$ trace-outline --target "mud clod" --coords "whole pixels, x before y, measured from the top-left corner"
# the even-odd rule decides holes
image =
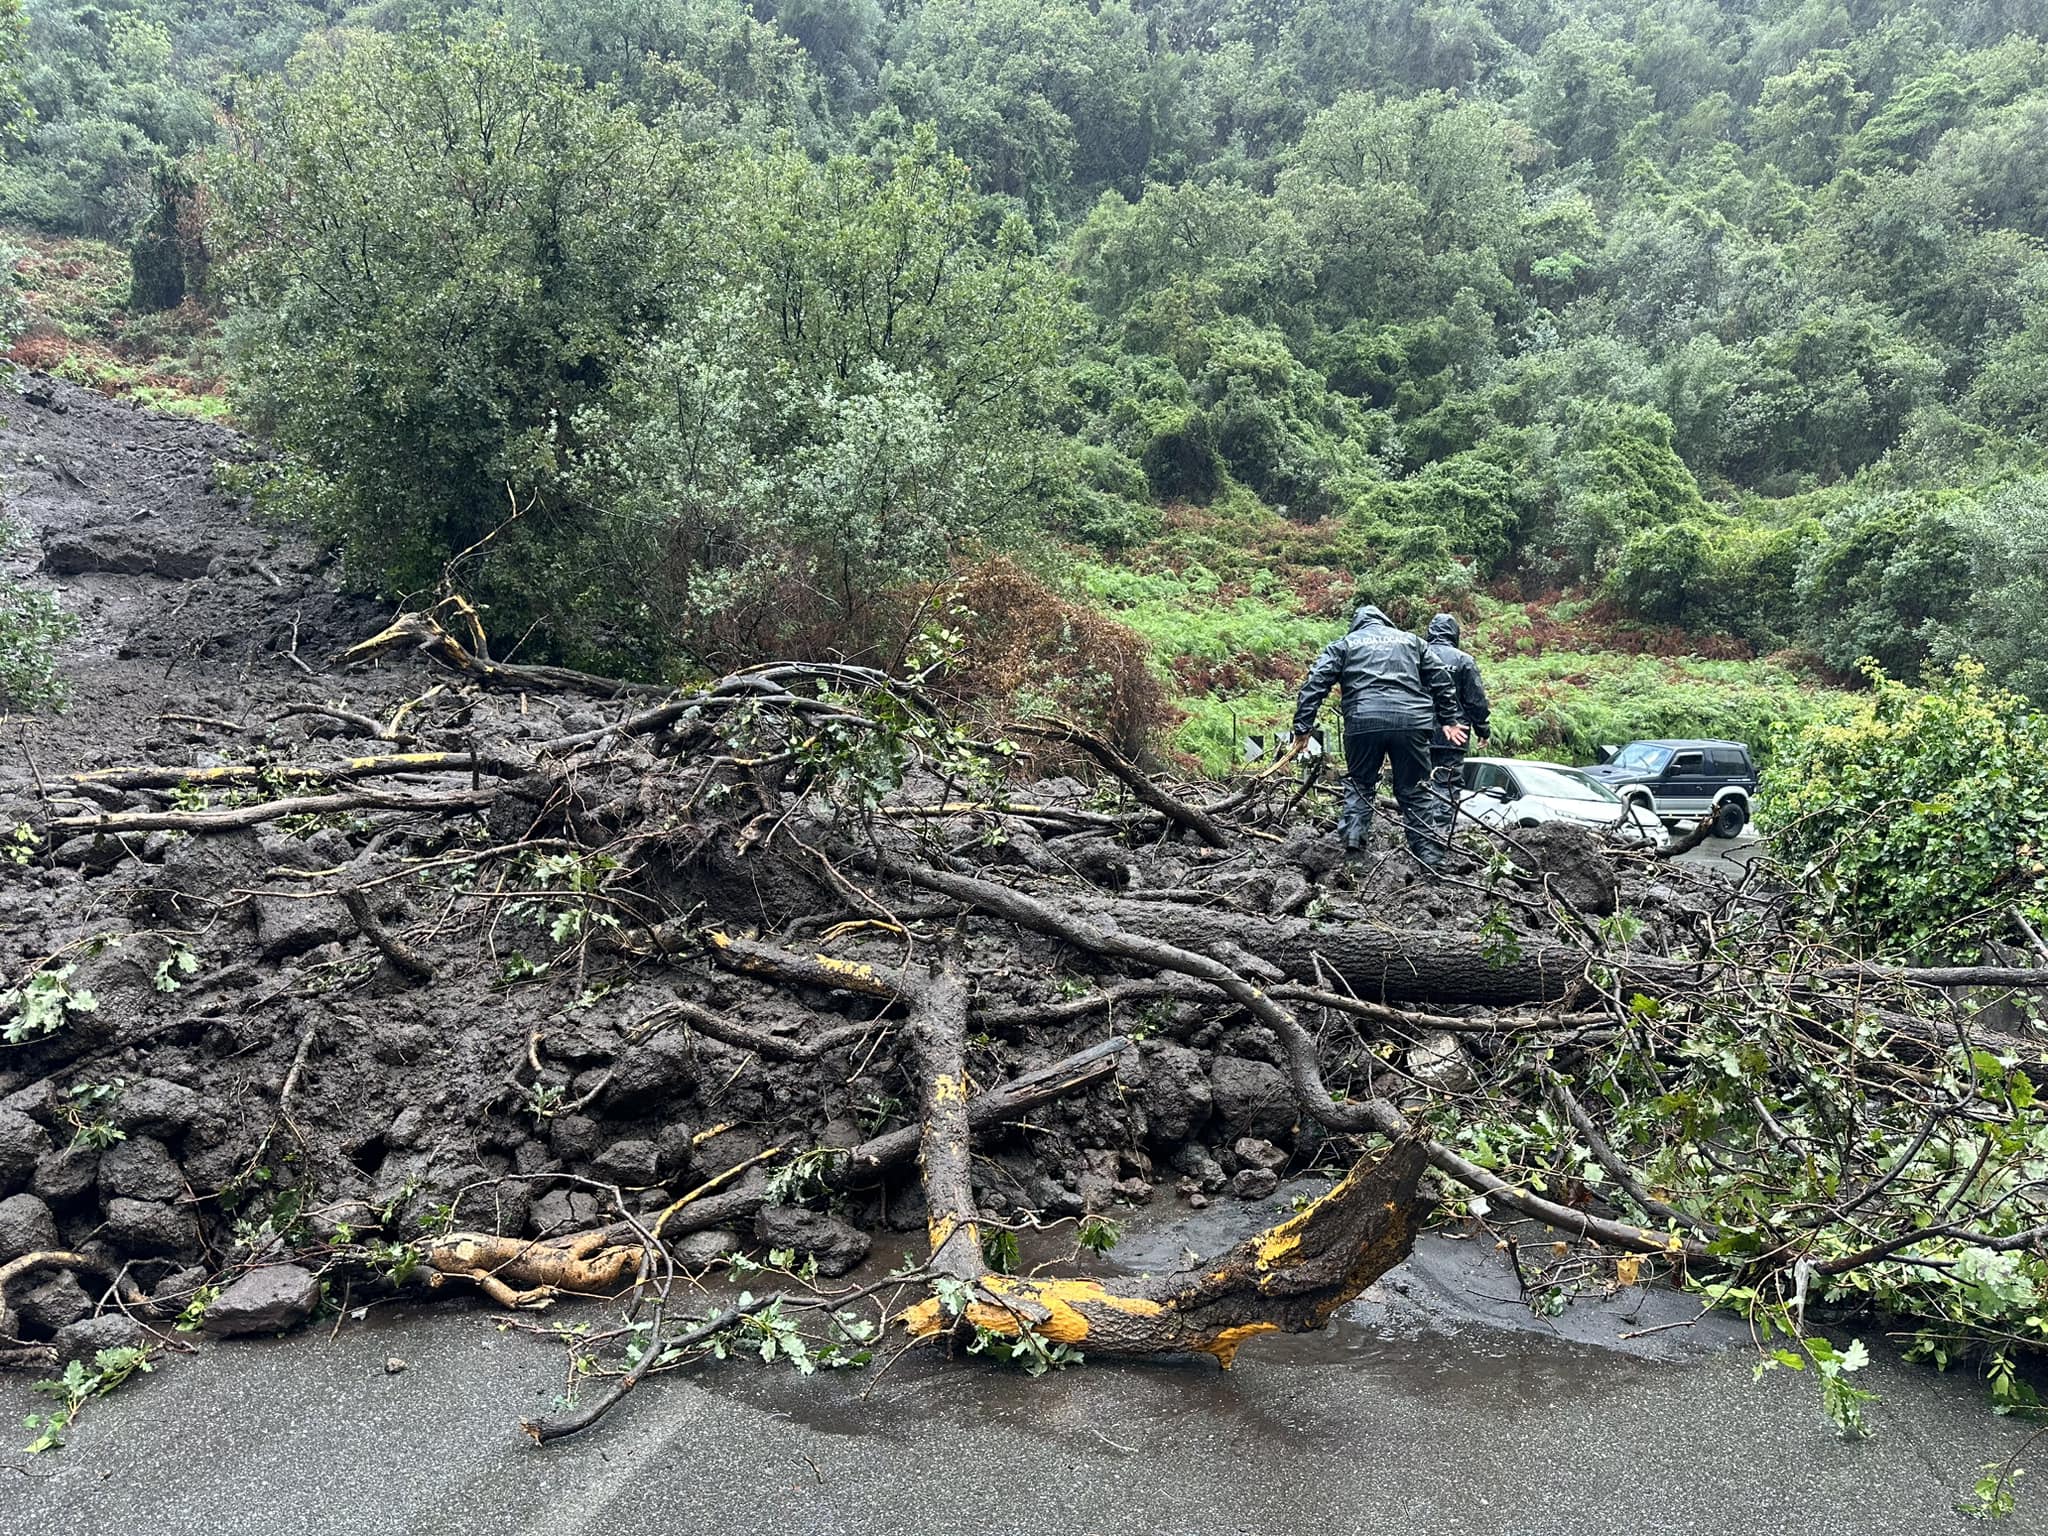
[[[19,1194],[0,1201],[0,1264],[33,1252],[57,1248],[58,1230],[54,1215],[47,1203],[33,1195]]]

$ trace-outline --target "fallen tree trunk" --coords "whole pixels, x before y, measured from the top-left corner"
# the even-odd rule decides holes
[[[956,1318],[936,1296],[908,1310],[901,1321],[914,1337],[941,1337],[958,1323],[1013,1339],[1028,1331],[1052,1343],[1100,1355],[1125,1356],[1188,1352],[1211,1354],[1227,1370],[1244,1342],[1261,1334],[1317,1330],[1375,1279],[1406,1258],[1430,1206],[1419,1186],[1428,1159],[1418,1138],[1398,1140],[1381,1159],[1362,1158],[1332,1190],[1288,1221],[1190,1269],[1160,1276],[1123,1277],[1113,1282],[988,1275]]]

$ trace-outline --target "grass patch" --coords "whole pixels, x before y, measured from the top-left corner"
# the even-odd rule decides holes
[[[1601,744],[1664,736],[1705,736],[1744,740],[1768,763],[1778,731],[1815,721],[1841,707],[1849,696],[1814,682],[1780,662],[1558,647],[1586,601],[1556,600],[1531,613],[1530,606],[1480,597],[1465,642],[1478,658],[1494,704],[1493,751],[1584,764]],[[1240,570],[1229,580],[1204,563],[1160,566],[1155,551],[1139,553],[1131,566],[1078,562],[1070,574],[1080,591],[1144,639],[1182,717],[1167,744],[1209,773],[1221,775],[1241,761],[1248,736],[1271,741],[1288,729],[1296,687],[1317,650],[1341,632],[1343,619],[1302,611],[1296,575],[1284,569]]]
[[[0,231],[0,259],[7,271],[7,360],[111,397],[130,398],[157,410],[207,419],[227,417],[224,355],[215,318],[193,303],[160,314],[132,315],[127,309],[130,275],[127,253],[115,245],[81,238],[57,238],[19,231]]]

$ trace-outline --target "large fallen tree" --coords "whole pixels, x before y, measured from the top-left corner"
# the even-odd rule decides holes
[[[628,1356],[593,1400],[528,1428],[543,1442],[588,1426],[639,1380],[809,1311],[839,1329],[855,1303],[885,1305],[907,1336],[1058,1353],[1207,1352],[1226,1365],[1259,1333],[1314,1328],[1404,1255],[1436,1199],[1471,1220],[1530,1219],[1582,1244],[1531,1286],[1665,1268],[1799,1340],[1815,1307],[1869,1303],[1909,1318],[1934,1348],[2010,1352],[2039,1342],[2018,1311],[2042,1280],[2048,1212],[2031,1082],[2043,1050],[2029,1007],[2004,1000],[2048,978],[2031,964],[1897,970],[1836,952],[1757,874],[1732,882],[1566,832],[1462,833],[1441,886],[1392,853],[1348,868],[1312,826],[1322,793],[1276,772],[1217,787],[1171,782],[1069,723],[1026,722],[1043,761],[949,718],[920,679],[838,664],[764,666],[675,694],[502,662],[414,614],[347,655],[412,692],[388,709],[308,699],[288,713],[354,737],[360,750],[326,757],[307,735],[224,761],[135,763],[48,778],[38,832],[59,862],[132,879],[173,992],[185,957],[256,910],[259,935],[329,911],[333,974],[392,999],[490,972],[557,993],[530,1027],[493,1003],[463,1049],[501,1054],[473,1116],[508,1152],[449,1190],[434,1218],[348,1192],[421,1139],[418,1128],[338,1137],[324,1159],[299,1118],[323,1051],[348,1048],[311,1002],[273,1047],[260,1020],[280,992],[248,993],[228,1030],[207,1015],[109,1020],[71,1005],[72,940],[15,980],[6,1103],[45,1124],[91,1125],[79,1095],[104,1063],[162,1036],[279,1052],[288,1064],[239,1166],[187,1156],[184,1175],[206,1208],[240,1212],[296,1140],[304,1197],[234,1243],[159,1239],[112,1203],[84,1242],[0,1273],[214,1262],[155,1305],[196,1305],[226,1275],[293,1260],[346,1285],[463,1284],[520,1309],[570,1292],[629,1296]],[[1168,1276],[1018,1274],[1010,1233],[1046,1218],[1040,1201],[1000,1191],[987,1150],[1020,1133],[1095,1171],[1066,1185],[1027,1165],[1025,1184],[1090,1217],[1170,1155],[1192,1197],[1267,1189],[1276,1166],[1340,1175],[1307,1209],[1224,1254]],[[927,1256],[917,1269],[834,1292],[784,1253],[791,1284],[693,1320],[677,1317],[686,1236],[774,1224],[804,1202],[887,1200],[915,1160]],[[1123,1105],[1141,1083],[1223,1061],[1260,1087],[1230,1145],[1203,1143],[1161,1088],[1141,1129]],[[768,1072],[751,1144],[724,1123],[687,1133],[661,1074],[680,1060],[694,1083]],[[312,852],[212,890],[170,873],[255,828],[292,828]],[[910,1091],[860,1137],[807,1134],[851,1125],[843,1096],[882,1053]],[[600,1050],[577,1039],[576,1011],[651,985],[669,989]],[[1080,1122],[1009,1129],[1116,1085],[1110,1145]],[[598,1161],[584,1143],[593,1118],[649,1129]],[[1962,1304],[1950,1278],[1997,1271],[1990,1302]],[[538,1221],[526,1180],[554,1189],[567,1230]],[[91,1199],[35,1163],[54,1201]],[[990,1076],[1006,1050],[1037,1054],[1024,1070]],[[23,1327],[0,1292],[0,1331]]]

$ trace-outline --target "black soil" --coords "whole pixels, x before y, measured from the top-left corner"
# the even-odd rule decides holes
[[[677,1024],[641,1041],[637,1028],[680,993],[759,1030],[876,1017],[879,1005],[842,994],[798,994],[720,973],[699,953],[655,965],[566,950],[549,936],[549,903],[521,899],[519,863],[465,864],[464,848],[518,840],[527,826],[500,806],[488,814],[392,828],[373,816],[288,822],[227,834],[52,838],[0,871],[0,975],[9,986],[68,965],[65,986],[97,999],[50,1034],[0,1048],[0,1263],[50,1242],[88,1252],[171,1298],[258,1254],[317,1256],[327,1242],[403,1241],[448,1224],[519,1234],[588,1227],[624,1207],[647,1211],[772,1145],[845,1147],[910,1120],[918,1090],[886,1023],[813,1061],[770,1061]],[[388,622],[388,608],[342,593],[337,569],[310,543],[252,523],[244,505],[216,490],[218,467],[255,456],[239,435],[40,380],[4,411],[5,499],[41,546],[27,555],[83,624],[61,659],[72,702],[60,715],[7,719],[0,745],[0,833],[84,808],[65,775],[119,765],[322,762],[395,750],[352,725],[286,710],[312,702],[383,721],[403,702],[442,689],[406,719],[424,750],[548,739],[620,718],[631,706],[580,696],[482,692],[415,656],[344,669],[335,655]],[[1314,1166],[1322,1150],[1295,1105],[1271,1034],[1212,1004],[1165,999],[1048,1026],[988,1028],[974,1040],[969,1068],[985,1087],[1119,1033],[1139,1037],[1110,1077],[977,1147],[976,1194],[989,1212],[1067,1214],[1156,1199],[1269,1198],[1277,1174]],[[1218,904],[1405,926],[1474,926],[1492,904],[1478,889],[1424,884],[1398,854],[1346,867],[1314,827],[1223,859],[1179,844],[1061,849],[1039,829],[1013,822],[975,848],[979,863],[1080,870],[1125,893],[1204,887]],[[739,859],[730,838],[674,849],[643,886],[669,915],[809,938],[852,911],[822,882],[777,858]],[[743,1212],[734,1239],[692,1238],[706,1255],[735,1241],[795,1240],[836,1268],[859,1263],[873,1232],[922,1228],[914,1168],[884,1187],[840,1193],[812,1215]],[[1102,984],[1046,942],[985,930],[960,950],[980,1009],[1073,996]],[[332,896],[308,897],[309,875],[347,867],[371,880],[381,923],[435,967],[430,986],[397,971]],[[91,1304],[63,1278],[17,1302],[19,1338],[40,1339]],[[1333,1085],[1375,1068],[1357,1039],[1334,1031],[1324,1045]],[[1659,924],[1683,923],[1689,898],[1657,883],[1635,892]],[[1037,800],[1096,803],[1092,787],[1065,778],[1032,786]],[[1548,922],[1534,903],[1503,909],[1529,930]]]

